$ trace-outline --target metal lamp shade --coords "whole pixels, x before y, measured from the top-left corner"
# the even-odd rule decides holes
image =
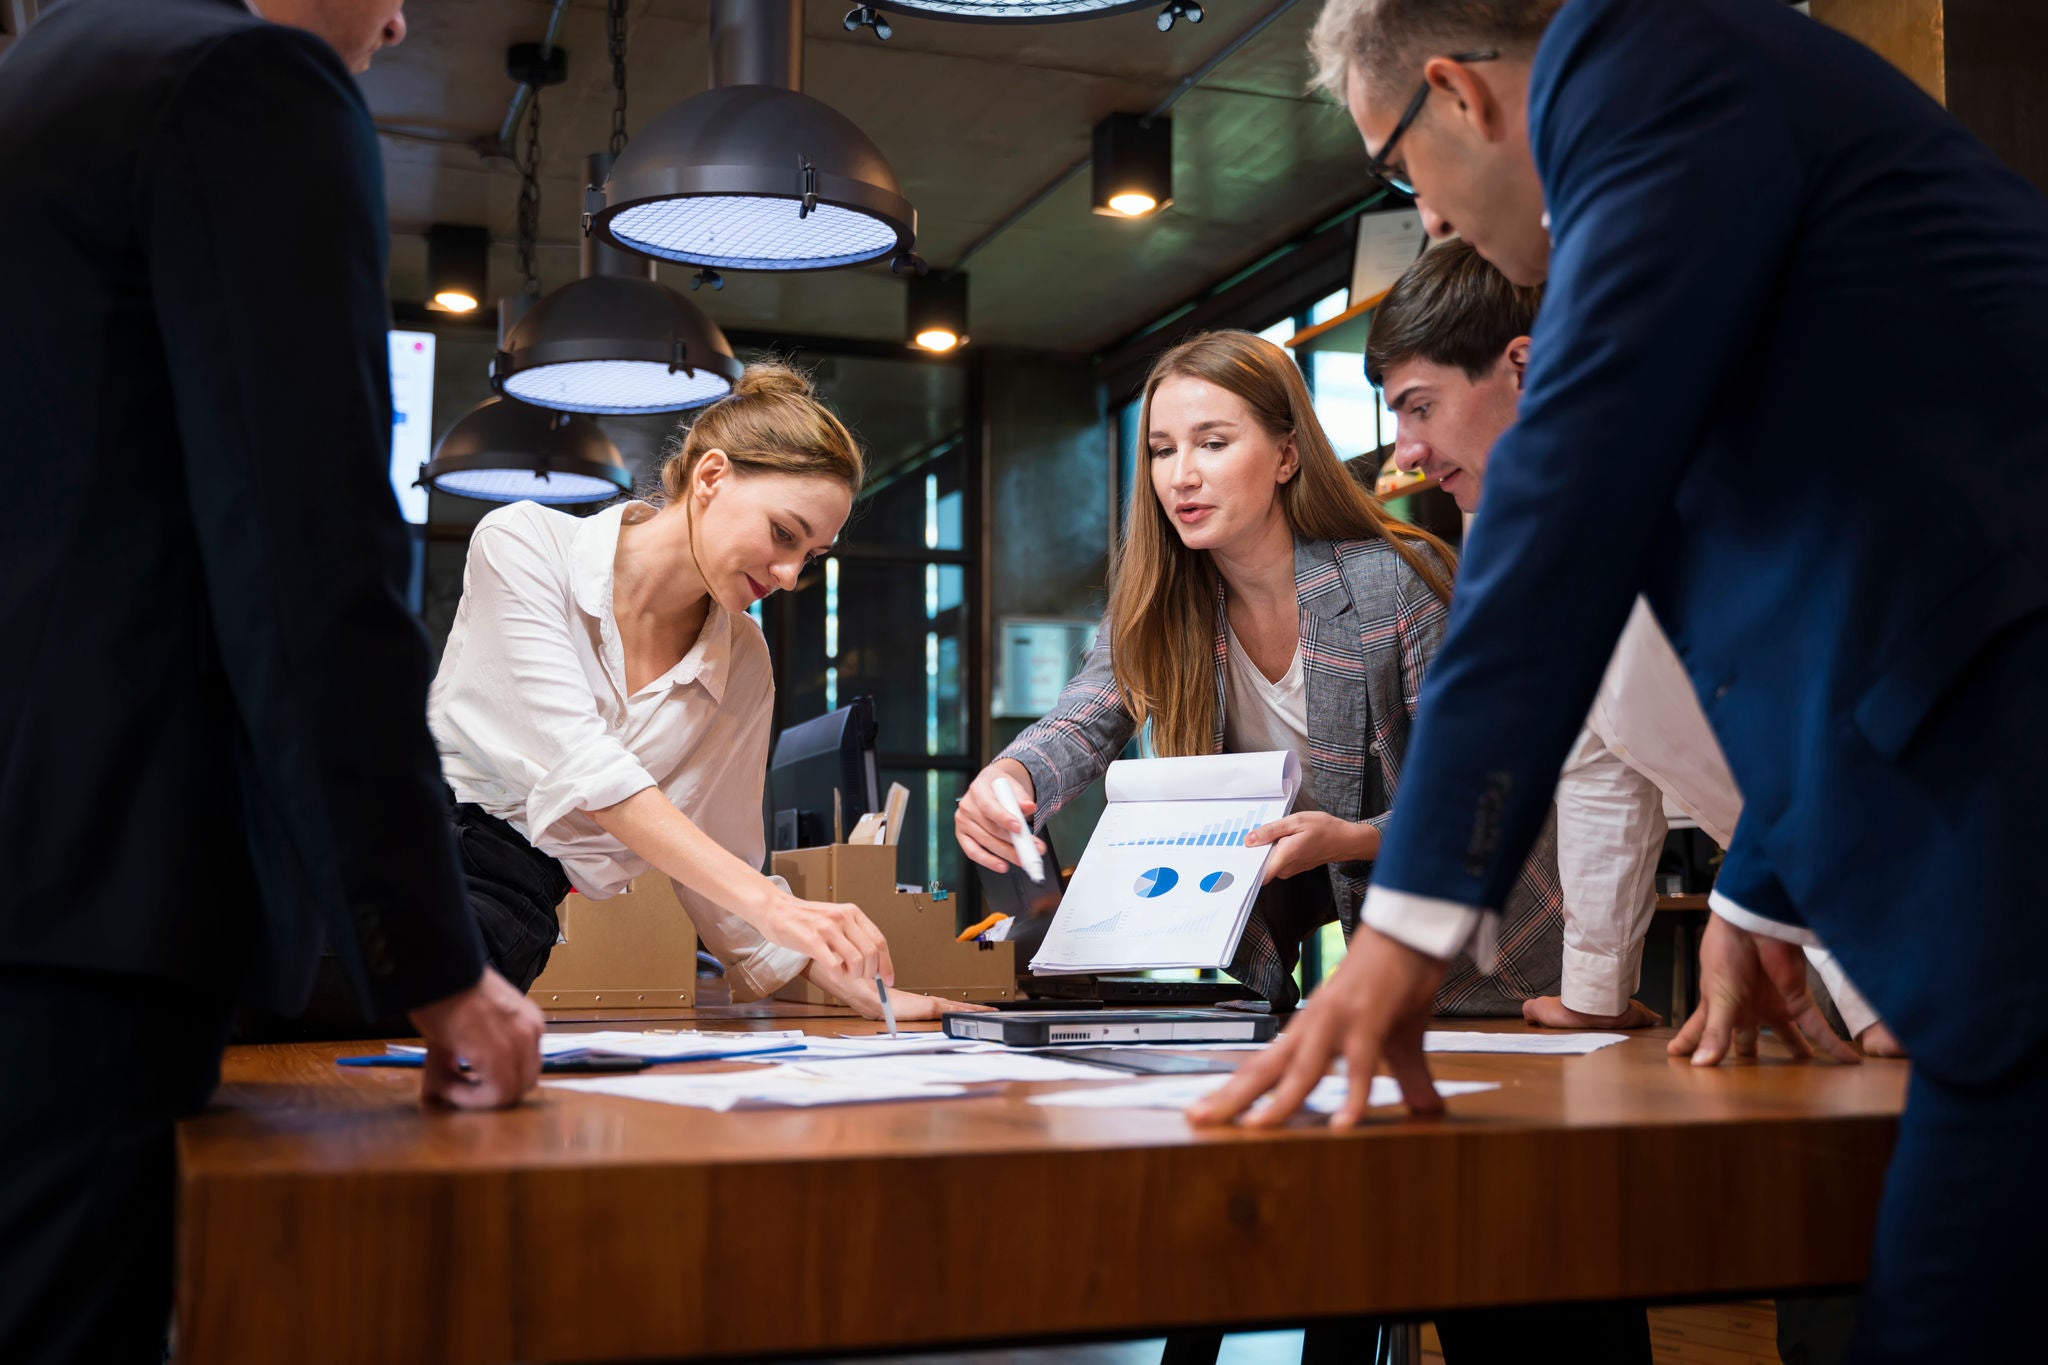
[[[421,474],[421,482],[431,488],[459,496],[494,502],[529,500],[551,504],[573,504],[606,500],[629,490],[631,479],[619,452],[597,423],[578,415],[544,410],[493,396],[464,416],[444,435]]]
[[[622,415],[683,410],[713,402],[729,393],[743,369],[721,331],[708,317],[673,290],[639,276],[595,275],[562,286],[533,305],[515,327],[492,362],[492,383],[502,394],[539,407],[581,413]]]
[[[914,13],[942,19],[1004,23],[1024,23],[1093,18],[1129,10],[1159,7],[1163,0],[880,0],[880,6],[889,10]]]
[[[750,83],[711,89],[664,111],[618,156],[606,188],[606,208],[593,215],[591,230],[610,244],[644,256],[722,269],[813,270],[853,265],[909,251],[915,237],[916,216],[886,160],[858,126],[830,106],[797,90]]]

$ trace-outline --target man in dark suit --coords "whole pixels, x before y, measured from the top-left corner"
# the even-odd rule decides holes
[[[1676,646],[1748,801],[1718,885],[1703,959],[1704,1006],[1673,1046],[1711,1064],[1756,1020],[1799,1040],[1778,985],[1800,971],[1794,944],[1816,932],[1830,944],[1916,1061],[1857,1338],[1862,1359],[2000,1359],[2029,1323],[2039,1228],[2048,1217],[2034,1146],[2048,1107],[2048,997],[2037,984],[2048,933],[2032,852],[2048,733],[2039,684],[2048,660],[2048,203],[1879,57],[1769,0],[1332,0],[1316,30],[1324,81],[1344,93],[1378,177],[1414,191],[1432,233],[1458,232],[1517,283],[1548,282],[1517,424],[1496,445],[1443,650],[1428,679],[1408,771],[1351,955],[1295,1029],[1196,1117],[1219,1120],[1274,1088],[1262,1122],[1284,1117],[1338,1053],[1356,1075],[1384,1063],[1417,1110],[1439,1109],[1420,1049],[1421,1020],[1444,958],[1479,933],[1548,809],[1559,766],[1637,591],[1646,596]],[[1950,495],[1926,495],[1928,470],[1962,469]]]
[[[288,1011],[305,997],[324,938],[350,959],[369,1008],[409,1012],[432,1049],[422,1091],[471,1108],[516,1103],[538,1074],[539,1012],[484,965],[448,833],[444,791],[424,718],[429,650],[401,597],[408,552],[390,488],[385,225],[378,147],[351,73],[404,30],[393,0],[221,0],[74,0],[49,7],[0,65],[0,256],[11,264],[0,302],[6,498],[0,501],[0,869],[0,1293],[0,1360],[158,1361],[169,1304],[173,1120],[202,1106],[214,1085],[229,1012],[238,997]]]

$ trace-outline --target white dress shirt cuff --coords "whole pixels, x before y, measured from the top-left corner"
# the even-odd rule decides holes
[[[1374,885],[1368,889],[1362,912],[1362,923],[1429,957],[1449,961],[1474,940],[1476,931],[1484,943],[1474,945],[1475,959],[1485,950],[1487,959],[1479,962],[1482,971],[1492,971],[1492,932],[1480,932],[1490,927],[1493,918],[1477,907]]]
[[[1620,954],[1606,954],[1565,946],[1560,997],[1567,1008],[1587,1015],[1616,1016],[1627,1009],[1640,980],[1642,941],[1638,940]]]
[[[734,962],[724,964],[732,1003],[741,1003],[768,997],[795,978],[809,966],[810,959],[802,952],[764,941]]]
[[[1855,1039],[1879,1020],[1879,1014],[1859,992],[1832,954],[1820,946],[1810,945],[1805,948],[1806,957],[1819,974],[1842,1019],[1850,1038]]]
[[[1716,891],[1709,895],[1709,910],[1738,928],[1751,933],[1805,946],[1816,946],[1820,940],[1810,929],[1768,918],[1750,911]]]

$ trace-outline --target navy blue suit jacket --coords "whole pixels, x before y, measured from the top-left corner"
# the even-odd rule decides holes
[[[390,1013],[451,993],[479,977],[482,947],[464,902],[425,707],[430,651],[402,596],[409,551],[388,479],[390,424],[385,224],[380,158],[366,108],[350,74],[321,39],[255,18],[239,0],[71,0],[49,8],[0,65],[0,257],[12,263],[0,299],[4,575],[0,579],[0,961],[198,980],[256,961],[263,1002],[290,1009],[305,997],[326,936]]]
[[[1569,0],[1538,48],[1530,92],[1531,137],[1553,227],[1551,270],[1518,424],[1499,441],[1376,881],[1393,889],[1498,907],[1550,803],[1558,770],[1637,591],[1646,593],[1685,663],[1747,800],[1718,888],[1749,910],[1818,930],[1915,1051],[1959,1074],[1987,1074],[2042,1038],[2040,915],[2021,905],[1945,904],[1977,875],[1972,858],[2017,857],[2006,798],[1984,840],[1909,827],[1891,777],[1912,763],[1915,738],[1986,645],[2048,602],[2048,203],[1880,57],[1772,0]],[[1943,751],[1948,770],[1988,772],[2036,702],[1995,698],[1976,752]],[[2003,1040],[1970,1042],[1968,1029],[1995,1013]]]

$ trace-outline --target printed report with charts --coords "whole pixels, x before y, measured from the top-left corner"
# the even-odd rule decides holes
[[[1289,751],[1119,761],[1110,765],[1106,779],[1107,805],[1030,968],[1036,974],[1226,967],[1231,960],[1248,920],[1272,846],[1246,847],[1248,832],[1287,813],[1300,785],[1299,760]]]

